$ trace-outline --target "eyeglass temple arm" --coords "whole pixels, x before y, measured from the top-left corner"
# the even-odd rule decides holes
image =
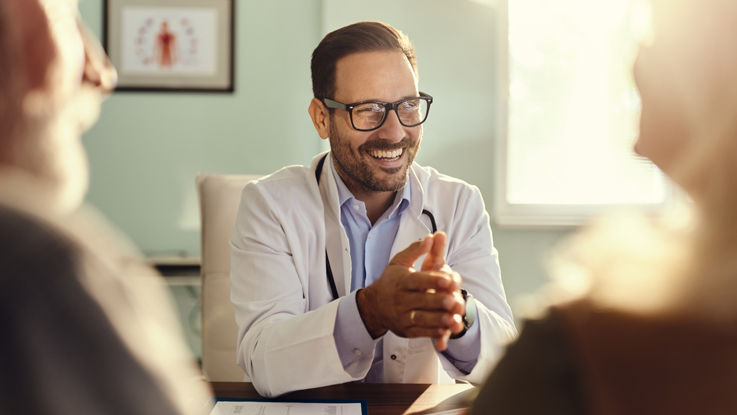
[[[323,101],[324,105],[329,108],[347,110],[347,105],[341,103],[328,98],[324,98]]]

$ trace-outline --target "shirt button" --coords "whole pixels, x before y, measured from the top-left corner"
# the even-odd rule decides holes
[[[358,204],[354,204],[353,206],[355,210],[358,210],[360,208]]]
[[[391,360],[396,360],[397,358],[398,357],[394,354],[393,354],[390,356]]]
[[[353,354],[357,356],[361,356],[362,354],[361,350],[357,348],[354,348],[352,352],[353,352]]]

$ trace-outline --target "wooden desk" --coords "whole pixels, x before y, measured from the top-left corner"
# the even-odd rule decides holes
[[[451,384],[447,385],[427,384],[382,384],[350,383],[293,392],[282,396],[281,399],[290,400],[304,399],[309,400],[332,400],[336,399],[363,400],[367,401],[368,415],[384,415],[423,414],[446,410],[468,408],[477,389],[468,384]],[[256,391],[251,383],[241,382],[210,382],[214,395],[220,398],[261,398]],[[452,414],[460,414],[466,411],[460,411]]]

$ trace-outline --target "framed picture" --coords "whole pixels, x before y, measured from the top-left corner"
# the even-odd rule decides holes
[[[151,91],[156,90],[183,91],[232,92],[233,88],[233,42],[234,0],[105,0],[104,21],[104,47],[118,71],[117,90]]]

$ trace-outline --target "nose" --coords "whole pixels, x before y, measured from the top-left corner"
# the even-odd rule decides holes
[[[407,135],[404,127],[399,120],[396,110],[390,110],[386,116],[387,117],[384,122],[380,129],[380,133],[382,138],[393,141],[400,141]]]
[[[82,78],[83,84],[90,85],[99,90],[103,93],[107,94],[113,91],[117,82],[117,72],[105,52],[102,46],[92,34],[87,27],[80,23],[79,26],[83,41],[85,54],[85,60]]]

